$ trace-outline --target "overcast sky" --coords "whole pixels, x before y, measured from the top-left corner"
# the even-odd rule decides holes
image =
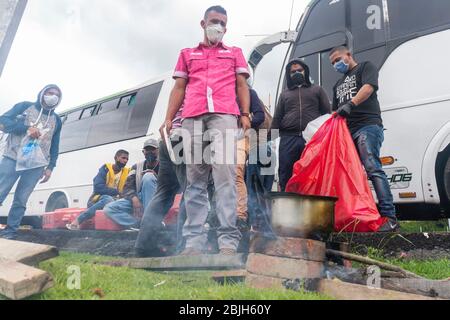
[[[246,37],[245,35],[271,34],[288,29],[291,7],[291,0],[144,0],[29,0],[27,7],[0,81],[0,112],[4,112],[17,102],[28,100],[34,101],[39,90],[47,83],[56,83],[62,88],[64,97],[60,110],[70,108],[134,86],[174,69],[179,52],[182,48],[195,46],[204,38],[200,23],[205,9],[212,5],[220,4],[227,9],[229,18],[228,32],[224,40],[226,44],[242,47],[246,56],[261,37]],[[255,87],[263,100],[268,103],[270,93],[274,102],[275,88],[287,46],[283,45],[276,49],[262,61],[256,76]],[[295,0],[292,28],[295,28],[309,0]]]

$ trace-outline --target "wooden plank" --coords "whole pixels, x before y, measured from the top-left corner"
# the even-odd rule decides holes
[[[367,286],[348,283],[337,280],[332,280],[320,279],[322,280],[310,281],[306,288],[307,290],[319,292],[320,293],[331,297],[338,300],[437,300],[437,299],[424,296],[383,289],[374,289]]]
[[[285,279],[260,275],[253,274],[249,272],[248,271],[246,278],[246,286],[257,289],[267,289],[286,290],[286,289],[283,283],[284,283]]]
[[[324,273],[324,264],[321,262],[276,257],[258,254],[249,254],[247,262],[247,271],[253,274],[286,279],[305,278],[321,278]]]
[[[261,236],[257,236],[252,240],[250,247],[250,253],[254,253],[267,255],[286,258],[309,260],[310,261],[324,262],[326,258],[326,244],[322,242],[297,238],[280,238],[272,239]]]
[[[58,249],[52,246],[23,242],[0,239],[0,259],[2,259],[19,262],[28,265],[37,266],[41,262],[55,257],[59,255]]]
[[[183,256],[179,256],[159,258],[126,259],[104,263],[107,265],[118,267],[127,267],[137,269],[142,269],[162,271],[179,270],[222,270],[243,269],[245,268],[244,255],[238,254],[233,256],[215,255]]]
[[[419,295],[423,295],[431,297],[438,297],[444,299],[450,299],[450,280],[434,280],[411,278],[406,278],[400,273],[388,271],[390,272],[382,272],[381,277],[381,288],[386,289]],[[327,268],[327,277],[336,278],[342,281],[355,284],[366,285],[368,279],[366,271],[361,269],[346,268],[339,266],[331,266]]]
[[[450,281],[448,280],[436,281],[438,280],[416,279],[394,278],[386,278],[381,280],[381,284],[383,288],[392,290],[424,295],[432,297],[438,297],[444,299],[450,299]]]
[[[16,300],[23,299],[42,292],[53,286],[53,279],[47,272],[13,261],[0,259],[0,294],[10,299]]]

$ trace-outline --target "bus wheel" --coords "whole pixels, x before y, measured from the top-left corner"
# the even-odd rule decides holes
[[[52,212],[58,209],[61,209],[68,208],[68,202],[67,198],[65,194],[61,192],[57,192],[57,193],[52,194],[47,202],[46,208],[46,212]]]
[[[450,156],[447,160],[446,165],[444,171],[444,182],[445,190],[447,197],[447,199],[450,203]]]

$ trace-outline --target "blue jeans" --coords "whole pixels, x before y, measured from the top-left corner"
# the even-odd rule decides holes
[[[264,233],[272,234],[270,201],[266,196],[272,189],[275,177],[274,175],[261,175],[262,166],[259,164],[248,164],[246,172],[246,182],[248,193],[248,211],[250,224],[256,231]],[[268,148],[268,152],[270,153],[270,148]]]
[[[127,228],[139,226],[139,222],[133,215],[133,208],[132,201],[127,199],[122,199],[115,201],[108,204],[104,207],[104,211],[107,216],[117,224]],[[155,193],[157,186],[157,179],[154,174],[149,173],[145,174],[142,180],[142,189],[138,196],[144,208],[144,209],[148,206],[152,199]]]
[[[396,219],[396,211],[393,202],[393,198],[387,177],[382,167],[382,164],[380,158],[380,151],[382,144],[384,141],[384,130],[381,126],[375,125],[370,125],[362,128],[353,134],[353,139],[357,148],[360,157],[369,178],[372,182],[378,199],[380,212],[381,216]]]
[[[77,220],[79,224],[81,224],[90,219],[94,217],[96,213],[96,211],[101,210],[108,204],[112,202],[114,202],[114,198],[108,195],[102,195],[97,202],[93,204],[90,207],[88,203],[89,208],[79,216]]]
[[[31,194],[39,181],[42,177],[45,168],[39,168],[18,172],[16,170],[16,161],[9,158],[4,157],[0,164],[0,206],[2,204],[10,192],[17,180],[19,180],[14,195],[13,203],[8,214],[7,228],[0,234],[5,237],[14,237],[21,224],[22,219],[25,214],[27,202]]]
[[[135,246],[136,251],[144,253],[149,252],[156,246],[158,231],[160,230],[162,221],[173,204],[176,195],[185,190],[186,180],[185,164],[175,165],[171,160],[166,147],[165,143],[161,142],[159,150],[160,150],[159,156],[160,164],[158,175],[158,183],[155,195],[149,205],[146,207],[139,234]],[[178,249],[182,248],[182,229],[185,222],[186,215],[185,211],[184,200],[180,203],[180,210],[178,218],[177,231],[177,241]]]

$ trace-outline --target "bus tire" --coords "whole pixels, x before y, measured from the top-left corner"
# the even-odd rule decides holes
[[[52,212],[58,209],[61,209],[68,208],[68,202],[67,198],[65,194],[61,192],[57,192],[57,193],[52,194],[47,202],[46,208],[46,212]]]
[[[449,156],[446,163],[444,170],[444,174],[443,176],[444,182],[445,192],[447,196],[447,201],[450,202],[450,156]]]

